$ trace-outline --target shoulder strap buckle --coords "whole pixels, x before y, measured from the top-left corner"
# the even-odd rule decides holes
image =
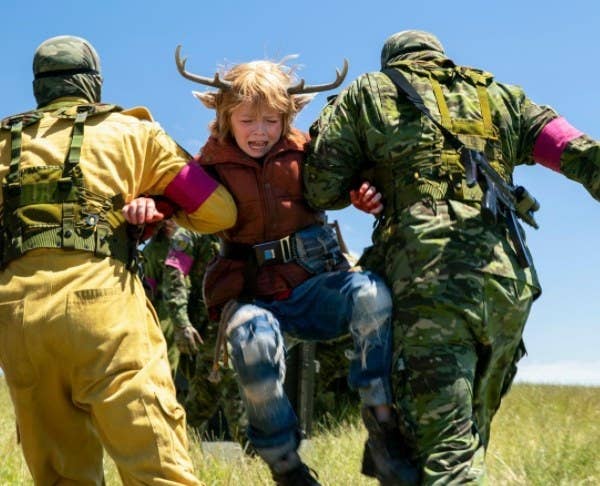
[[[66,192],[70,191],[73,185],[73,180],[69,177],[62,177],[57,180],[57,185],[60,191],[65,192]]]

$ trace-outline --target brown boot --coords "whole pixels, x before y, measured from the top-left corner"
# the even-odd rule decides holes
[[[389,422],[379,423],[370,407],[364,407],[361,412],[364,424],[369,434],[365,445],[362,468],[361,472],[368,476],[377,478],[382,486],[412,486],[419,484],[419,476],[417,468],[408,460],[405,445],[400,434],[395,416]]]
[[[283,458],[274,464],[270,466],[273,479],[278,486],[321,486],[315,477],[316,473],[303,463],[296,451],[292,451]]]

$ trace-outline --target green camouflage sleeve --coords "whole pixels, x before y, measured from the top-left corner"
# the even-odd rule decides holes
[[[515,166],[523,164],[534,165],[534,147],[539,134],[550,121],[558,116],[556,112],[548,106],[538,105],[527,98],[520,88],[508,85],[500,85],[501,89],[507,90],[505,105],[510,115],[508,119],[509,123],[501,123],[502,135],[502,141],[505,153]]]
[[[157,304],[157,297],[159,293],[159,286],[162,281],[162,271],[164,267],[164,261],[160,256],[164,257],[167,252],[162,252],[162,256],[159,246],[153,238],[142,250],[143,260],[143,277],[144,287],[147,293],[147,296],[155,307]]]
[[[193,264],[193,242],[191,234],[183,228],[178,228],[171,240],[169,252],[165,261],[164,280],[164,299],[167,304],[171,317],[176,327],[185,327],[191,324],[188,312],[188,304],[190,296],[190,285],[188,276],[190,268]]]
[[[188,306],[188,314],[193,326],[200,332],[204,333],[209,321],[202,291],[204,274],[209,262],[218,254],[218,238],[213,235],[208,235],[195,233],[193,236],[194,256],[194,263],[189,275],[191,287],[190,290],[190,303]]]
[[[306,198],[310,205],[318,209],[340,209],[350,204],[349,191],[358,186],[358,178],[363,162],[361,155],[363,151],[360,142],[360,122],[367,119],[361,116],[361,110],[357,100],[357,92],[360,80],[356,80],[349,87],[336,97],[330,97],[328,103],[323,109],[319,117],[310,129],[311,143],[303,171]]]
[[[164,278],[165,300],[171,317],[176,327],[186,327],[191,324],[188,314],[189,286],[187,279],[180,269],[167,265],[164,272]]]
[[[571,141],[567,146],[561,157],[561,172],[570,179],[580,182],[595,199],[600,201],[600,143],[584,135]]]

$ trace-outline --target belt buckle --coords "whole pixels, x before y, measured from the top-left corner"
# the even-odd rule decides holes
[[[287,263],[293,260],[293,255],[291,243],[290,238],[290,234],[284,238],[278,240],[280,245],[281,254],[283,263]]]
[[[274,240],[254,245],[253,246],[257,260],[259,265],[282,263],[288,263],[293,259],[292,250],[289,236],[278,240]]]

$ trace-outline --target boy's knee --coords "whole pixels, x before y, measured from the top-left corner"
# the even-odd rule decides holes
[[[254,383],[276,379],[284,372],[284,353],[283,340],[274,320],[268,311],[252,305],[247,305],[241,307],[230,319],[227,330],[228,340],[231,347],[231,356],[239,378],[242,383]]]
[[[260,322],[268,322],[270,319],[270,315],[266,310],[254,305],[249,304],[240,306],[230,315],[226,328],[226,333],[229,340],[242,339],[246,335],[252,333]]]
[[[358,335],[365,336],[377,331],[383,327],[390,327],[392,308],[392,300],[390,292],[383,280],[375,275],[368,272],[364,277],[363,282],[356,290],[354,294],[354,303],[351,324],[352,331]]]

